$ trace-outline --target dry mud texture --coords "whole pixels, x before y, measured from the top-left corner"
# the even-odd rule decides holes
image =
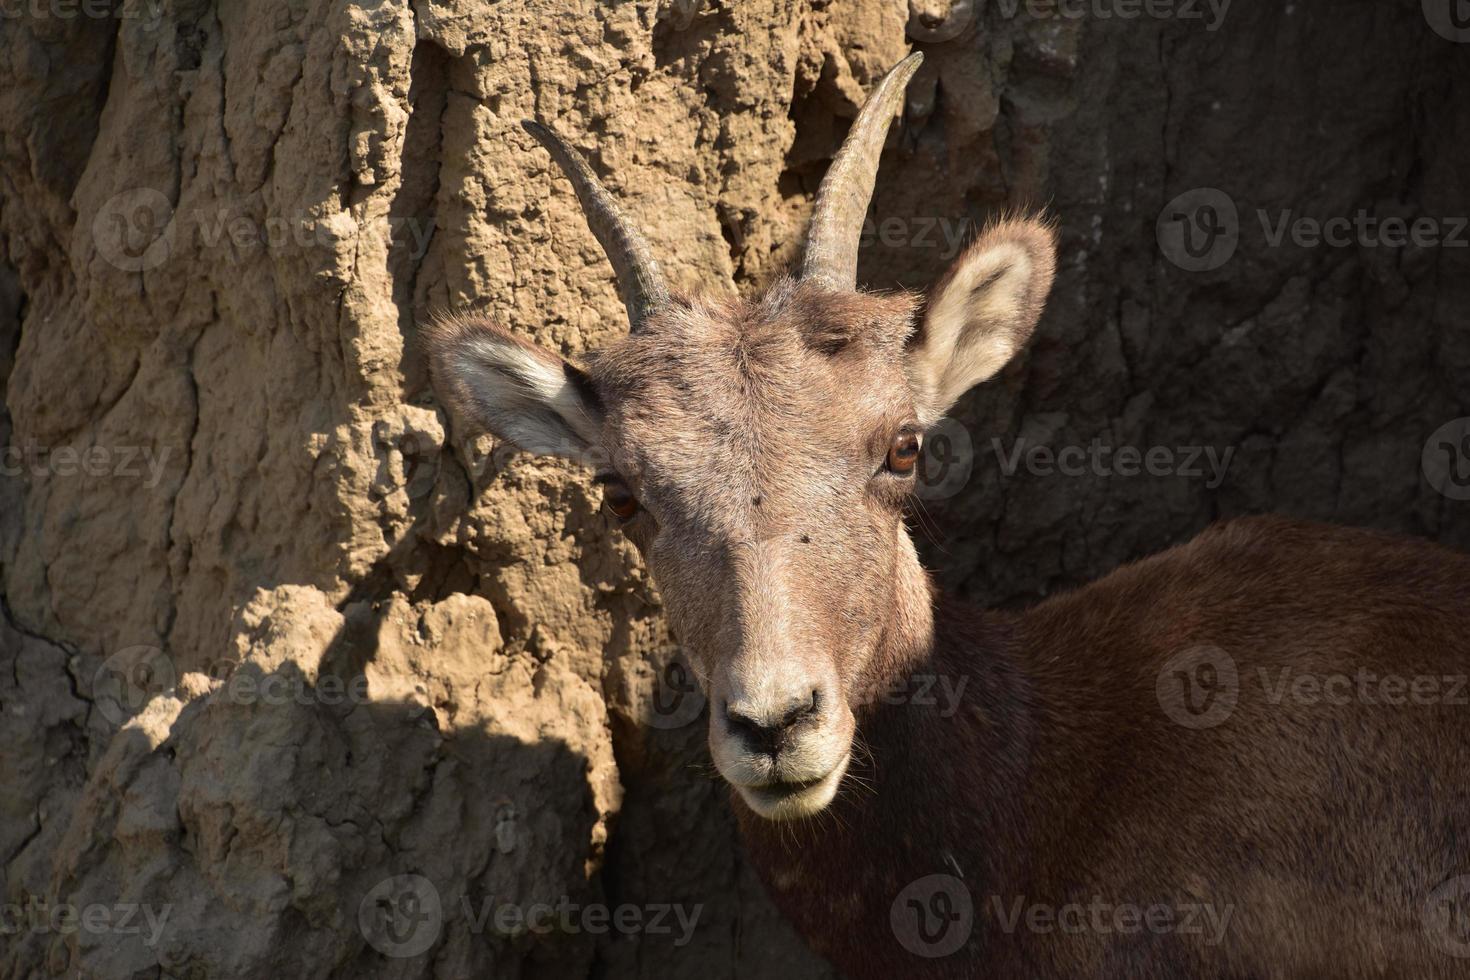
[[[875,287],[921,287],[946,265],[945,236],[1010,208],[1047,203],[1060,221],[1063,256],[1055,297],[1028,355],[955,412],[974,448],[972,473],[955,494],[927,504],[941,535],[927,553],[944,581],[983,602],[1018,602],[1097,575],[1231,514],[1270,510],[1415,533],[1470,548],[1468,505],[1436,492],[1419,465],[1429,432],[1470,412],[1470,269],[1465,248],[1271,247],[1255,214],[1450,216],[1469,214],[1470,48],[1430,31],[1418,2],[1235,4],[1214,31],[1199,19],[1046,18],[998,0],[910,21],[903,5],[865,0],[627,3],[154,1],[88,17],[76,4],[36,4],[0,27],[0,439],[25,453],[0,484],[0,772],[0,898],[8,905],[167,909],[164,929],[46,929],[6,919],[0,976],[803,977],[828,975],[770,909],[740,854],[722,788],[709,776],[701,720],[657,714],[655,679],[672,653],[655,592],[575,467],[505,453],[475,433],[447,433],[414,350],[415,325],[436,309],[472,306],[573,355],[625,329],[608,267],[547,157],[515,124],[528,115],[559,120],[641,220],[680,286],[755,291],[794,257],[813,191],[867,84],[916,42],[929,55],[887,156],[873,214],[902,221],[863,250],[862,278]],[[1226,478],[1002,475],[992,438],[1045,443],[1237,448]],[[1166,201],[1196,186],[1225,190],[1241,212],[1239,251],[1221,269],[1185,272],[1161,254],[1154,223]],[[497,930],[483,909],[560,902],[701,907],[693,933]],[[431,881],[442,909],[425,952],[385,957],[359,926],[389,876]]]

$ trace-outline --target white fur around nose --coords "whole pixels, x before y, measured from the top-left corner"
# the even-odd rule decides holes
[[[777,538],[739,545],[732,555],[732,627],[739,632],[733,651],[719,667],[713,682],[710,739],[712,756],[719,771],[736,787],[760,787],[778,783],[799,783],[825,778],[844,763],[851,746],[852,719],[840,692],[834,652],[814,639],[824,633],[807,628],[810,617],[820,615],[822,610],[804,607],[800,593],[793,590],[799,546]],[[767,726],[777,725],[794,705],[809,703],[814,689],[822,692],[818,711],[789,734],[776,758],[751,748],[729,722],[726,710]]]
[[[727,699],[730,711],[762,725],[775,725],[795,703],[806,703],[822,680],[814,668],[812,651],[804,649],[803,630],[793,607],[789,546],[778,540],[762,540],[738,546],[733,556],[735,597],[734,610],[740,643],[727,668]]]

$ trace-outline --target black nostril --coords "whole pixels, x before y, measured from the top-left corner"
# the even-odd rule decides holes
[[[785,713],[778,724],[779,728],[783,729],[788,728],[805,718],[815,714],[818,709],[819,692],[814,690],[808,700],[792,705]]]
[[[741,712],[726,702],[725,712],[731,731],[739,735],[751,750],[759,753],[775,755],[782,749],[791,730],[804,720],[816,715],[820,707],[820,692],[814,689],[808,698],[802,699],[788,706],[773,723],[768,723]]]

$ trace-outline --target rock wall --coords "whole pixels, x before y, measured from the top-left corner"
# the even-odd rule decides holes
[[[984,602],[1019,602],[1097,575],[1231,514],[1270,510],[1420,534],[1470,548],[1470,442],[1453,455],[1470,411],[1470,235],[1455,219],[1470,213],[1470,40],[1427,2],[1255,4],[912,0],[574,2],[27,0],[0,18],[0,613],[0,972],[7,976],[821,977],[829,974],[771,911],[736,844],[724,793],[707,762],[699,695],[685,689],[654,589],[607,521],[585,473],[447,429],[412,341],[434,310],[474,307],[571,354],[625,329],[611,274],[565,183],[516,121],[555,118],[638,216],[678,286],[754,292],[795,257],[815,186],[870,83],[913,45],[929,55],[886,156],[860,271],[872,287],[923,287],[977,224],[1008,209],[1044,205],[1059,219],[1063,254],[1055,297],[1027,357],[961,404],[929,462],[932,485],[915,526],[942,581]],[[1358,214],[1433,222],[1439,244],[1384,245],[1356,225],[1343,245],[1276,230]],[[1069,476],[1031,449],[1107,448]],[[1127,474],[1119,448],[1173,453],[1154,473]]]

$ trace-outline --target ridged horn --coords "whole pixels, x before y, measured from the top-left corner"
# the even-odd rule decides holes
[[[671,300],[660,269],[646,239],[633,225],[595,175],[582,155],[573,149],[555,132],[539,122],[524,119],[520,125],[542,144],[572,183],[588,224],[614,269],[620,296],[627,311],[631,329],[636,331],[647,318]]]
[[[923,54],[915,51],[888,71],[871,93],[821,183],[809,229],[802,270],[802,279],[821,281],[830,288],[850,291],[856,288],[858,254],[861,232],[874,188],[879,161],[889,127],[908,83],[923,59]]]

